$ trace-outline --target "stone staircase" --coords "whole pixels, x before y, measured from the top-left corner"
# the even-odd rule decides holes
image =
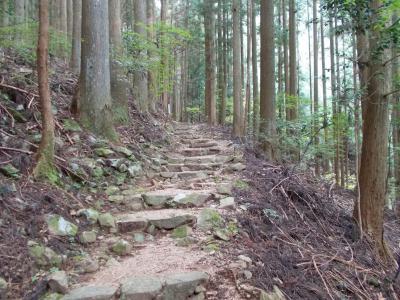
[[[123,250],[120,254],[119,261],[115,260],[107,264],[97,272],[80,278],[80,283],[61,299],[70,300],[102,299],[162,300],[241,299],[239,295],[234,296],[235,286],[230,287],[233,293],[223,298],[206,289],[213,276],[224,266],[217,264],[220,259],[212,255],[217,244],[213,239],[223,242],[227,242],[234,233],[229,231],[225,216],[235,207],[235,202],[231,195],[232,186],[239,171],[246,167],[241,162],[241,158],[230,141],[222,139],[218,134],[212,136],[208,127],[200,125],[174,124],[175,142],[166,154],[165,161],[160,167],[160,172],[153,174],[153,180],[158,184],[139,193],[137,187],[131,187],[110,196],[110,201],[124,203],[126,211],[114,214],[116,226],[104,239],[105,244],[111,244],[119,241]],[[100,247],[92,250],[94,254],[102,252]],[[125,243],[129,246],[124,248]]]

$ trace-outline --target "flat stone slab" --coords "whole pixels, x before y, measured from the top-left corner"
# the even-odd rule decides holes
[[[137,277],[129,278],[124,281],[121,286],[121,299],[130,300],[151,300],[155,299],[159,295],[160,295],[163,287],[164,281],[158,278],[154,277],[147,276],[149,277]]]
[[[201,272],[191,272],[189,273],[174,274],[165,278],[165,285],[163,293],[163,299],[168,300],[185,300],[192,295],[194,295],[196,289],[199,285],[204,284],[208,281],[209,277],[207,273]]]
[[[207,190],[197,192],[192,190],[167,189],[165,190],[160,190],[148,192],[142,195],[144,200],[147,205],[153,208],[173,207],[177,207],[182,206],[182,207],[193,206],[197,207],[201,206],[212,196],[212,192]]]
[[[168,230],[173,229],[181,225],[195,223],[197,219],[195,215],[189,209],[188,211],[180,209],[161,209],[159,210],[153,210],[141,211],[134,213],[121,215],[117,216],[117,221],[119,232],[124,233],[129,232],[133,232],[144,231],[151,224],[155,226],[160,229],[166,229]]]
[[[112,286],[107,286],[103,285],[101,286],[85,286],[77,288],[73,290],[68,294],[63,297],[62,300],[109,300],[114,299],[114,296],[119,288]]]
[[[217,147],[219,143],[213,142],[209,141],[211,142],[195,142],[190,144],[189,147],[192,148],[208,148]]]

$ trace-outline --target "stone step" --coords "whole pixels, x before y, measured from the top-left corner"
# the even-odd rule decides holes
[[[189,144],[189,148],[208,148],[217,147],[218,145],[218,143],[214,142],[205,142],[203,143],[191,143]]]
[[[142,195],[143,199],[147,206],[154,208],[173,207],[200,207],[204,205],[206,201],[210,200],[213,196],[212,192],[208,190],[196,191],[189,190],[171,189],[166,189],[162,190],[158,190],[145,193]]]
[[[205,299],[205,286],[209,279],[209,275],[206,272],[195,271],[191,272],[178,273],[161,276],[146,275],[144,276],[137,276],[123,279],[120,286],[96,285],[89,285],[76,288],[60,299],[67,300],[109,300],[116,299],[117,294],[121,294],[119,299],[144,300],[158,299],[161,300],[176,300],[199,299]]]
[[[190,148],[182,149],[180,152],[185,156],[195,157],[200,156],[204,156],[221,153],[222,150],[219,148],[213,147],[215,148]]]
[[[168,179],[179,179],[183,180],[198,179],[206,179],[210,177],[208,176],[214,175],[215,171],[183,171],[181,172],[162,172],[158,175],[163,178]]]
[[[175,209],[163,209],[159,210],[150,210],[127,214],[117,215],[116,217],[118,229],[119,233],[136,232],[144,231],[152,225],[159,229],[163,229],[170,230],[185,224],[195,224],[197,219],[195,212],[193,210]]]
[[[177,164],[197,164],[218,163],[226,163],[232,160],[232,156],[220,155],[206,155],[208,156],[203,156],[183,157],[169,157],[168,159],[168,163]]]
[[[187,138],[182,138],[180,139],[181,143],[186,144],[196,144],[196,143],[200,144],[204,143],[213,142],[213,140],[209,139],[201,138],[195,139],[195,140]]]
[[[190,163],[185,163],[183,164],[169,164],[167,165],[167,169],[171,172],[195,171],[205,171],[216,170],[222,167],[222,163],[208,163],[204,164]]]
[[[142,299],[179,300],[185,300],[194,298],[197,299],[205,299],[204,294],[204,285],[209,281],[209,276],[203,272],[196,271],[194,272],[190,272],[167,275],[162,277],[155,276],[135,277],[125,279],[121,286],[121,299]]]

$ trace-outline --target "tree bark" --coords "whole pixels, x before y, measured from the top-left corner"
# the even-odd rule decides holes
[[[142,113],[148,112],[148,92],[147,71],[143,70],[134,70],[134,98],[137,102]],[[147,22],[146,9],[146,0],[134,0],[134,16],[135,24],[134,29],[137,34],[143,38],[147,37],[146,36],[146,30],[145,26]],[[147,54],[147,50],[143,49],[136,54],[140,62],[146,60]]]
[[[169,100],[168,91],[169,87],[168,72],[169,67],[168,56],[165,51],[163,44],[164,43],[163,38],[163,28],[160,34],[161,35],[160,39],[161,39],[160,45],[161,49],[161,61],[160,82],[162,91],[161,92],[161,101],[165,112],[168,113],[169,105]],[[168,4],[168,0],[161,0],[161,13],[160,18],[162,26],[167,26]]]
[[[2,27],[7,27],[9,24],[9,1],[7,0],[3,0],[2,2],[2,6],[1,8],[3,12],[2,17]]]
[[[206,74],[205,93],[205,99],[207,119],[210,125],[216,125],[217,121],[216,116],[216,106],[215,89],[216,85],[215,64],[216,61],[215,56],[215,46],[214,42],[215,36],[215,16],[214,9],[213,0],[205,0],[204,15],[205,41],[205,70]]]
[[[39,28],[39,35],[37,53],[37,66],[39,86],[39,91],[42,120],[42,134],[40,144],[36,154],[37,163],[33,172],[36,178],[49,180],[54,183],[58,180],[57,173],[54,166],[54,128],[55,128],[51,105],[50,92],[48,77],[48,55],[49,33],[49,9],[48,0],[40,0],[39,5],[39,13],[40,17]]]
[[[72,47],[71,58],[70,62],[70,66],[74,73],[78,74],[80,72],[81,56],[81,36],[82,14],[82,2],[79,0],[73,0],[73,26]]]
[[[254,0],[252,0],[252,62],[253,70],[252,68],[253,74],[253,122],[254,138],[256,139],[258,138],[259,128],[260,104],[259,90],[258,67],[258,47],[257,43],[258,39],[257,40],[256,13],[256,5]]]
[[[251,98],[251,77],[252,71],[251,73],[252,67],[252,4],[252,0],[247,0],[247,55],[247,59],[246,66],[247,64],[246,81],[246,96],[245,105],[246,103],[244,117],[248,121],[245,124],[244,128],[250,130],[251,122],[250,106]]]
[[[233,0],[232,8],[233,24],[233,36],[232,40],[233,48],[233,105],[233,137],[243,137],[241,122],[241,103],[242,87],[241,64],[241,45],[240,22],[240,9],[239,0]]]
[[[328,144],[329,133],[328,130],[328,118],[327,95],[327,85],[326,70],[325,47],[325,43],[324,24],[323,11],[321,11],[320,18],[321,50],[322,75],[322,85],[323,107],[323,116],[324,138],[324,143],[326,147]],[[329,171],[329,160],[324,157],[322,163],[323,171],[326,175]]]
[[[156,94],[157,90],[156,75],[154,70],[149,69],[147,75],[148,83],[148,96],[149,110],[154,113],[156,110]],[[155,42],[155,26],[154,28],[155,20],[155,4],[154,0],[148,0],[146,10],[147,8],[147,25],[148,27],[147,36],[150,42]],[[154,55],[153,51],[148,51],[149,60],[150,58],[151,60]]]
[[[260,139],[265,155],[268,160],[276,160],[276,147],[275,94],[275,62],[274,27],[274,5],[273,0],[266,0],[261,2],[261,49],[260,53],[261,61],[261,73],[260,112]]]
[[[318,25],[317,4],[317,0],[313,0],[313,51],[314,57],[313,55],[314,61],[314,94],[313,92],[314,100],[314,132],[314,145],[316,148],[317,153],[315,157],[315,172],[316,176],[320,176],[320,157],[318,149],[319,145],[319,112],[319,58],[318,35]]]
[[[25,13],[24,4],[24,0],[15,0],[15,24],[18,25],[24,23],[24,17]]]
[[[112,123],[112,108],[110,81],[109,38],[108,5],[108,1],[98,0],[87,0],[82,2],[82,47],[81,64],[80,87],[80,119],[83,126],[100,135],[104,136],[113,140],[118,138]]]
[[[384,242],[384,235],[383,218],[386,194],[386,186],[388,143],[388,111],[389,97],[385,96],[391,73],[388,64],[384,65],[385,58],[387,58],[387,50],[377,50],[381,39],[381,33],[379,28],[372,26],[370,32],[370,51],[369,66],[371,75],[367,84],[366,94],[363,98],[364,106],[363,138],[360,171],[359,177],[360,191],[360,213],[361,219],[359,224],[364,233],[368,234],[375,243],[376,249],[382,258],[387,259],[389,254]],[[373,13],[371,17],[373,24],[378,18],[378,13],[381,6],[382,2],[378,0],[371,0],[371,6]],[[357,205],[354,210],[358,210]]]
[[[67,32],[69,41],[73,40],[72,39],[73,25],[73,0],[67,0]]]

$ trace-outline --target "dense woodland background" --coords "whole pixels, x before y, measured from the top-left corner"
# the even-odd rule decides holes
[[[167,116],[179,122],[206,122],[212,126],[231,126],[233,138],[263,152],[265,160],[291,165],[291,170],[310,170],[318,179],[355,192],[353,218],[359,229],[357,235],[372,240],[378,253],[384,261],[393,261],[394,255],[384,242],[384,209],[395,210],[400,199],[400,99],[399,82],[400,0],[274,0],[175,0],[112,0],[108,1],[44,0],[1,0],[0,46],[5,56],[10,48],[25,63],[37,67],[39,94],[32,97],[40,100],[42,128],[42,136],[33,173],[37,178],[56,182],[54,118],[48,79],[55,71],[47,61],[56,57],[71,69],[74,96],[70,108],[73,117],[86,129],[116,142],[120,139],[116,128],[131,121],[130,106],[134,106],[140,115]],[[16,90],[25,93],[22,87],[8,85],[2,79],[0,87],[3,91]],[[0,102],[1,117],[15,119],[15,115]]]

